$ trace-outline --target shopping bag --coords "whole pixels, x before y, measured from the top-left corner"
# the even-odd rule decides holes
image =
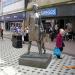
[[[57,56],[61,56],[61,52],[59,48],[55,47],[53,51],[53,54]]]

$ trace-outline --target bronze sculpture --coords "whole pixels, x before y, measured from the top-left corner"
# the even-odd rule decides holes
[[[44,52],[45,55],[46,51],[44,44],[44,37],[45,33],[44,32],[44,28],[42,23],[40,14],[38,12],[38,5],[37,4],[33,4],[32,8],[33,12],[29,17],[29,27],[28,25],[29,29],[29,39],[28,52],[27,54],[30,54],[30,50],[32,42],[32,41],[36,41],[37,43],[38,48],[39,52],[39,54],[42,54],[42,50],[43,48]]]

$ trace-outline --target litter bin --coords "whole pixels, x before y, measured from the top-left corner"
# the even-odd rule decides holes
[[[22,35],[14,35],[13,33],[12,38],[12,46],[16,48],[22,48]]]

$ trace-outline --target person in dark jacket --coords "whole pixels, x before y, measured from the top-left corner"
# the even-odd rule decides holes
[[[64,45],[65,46],[63,41],[63,37],[65,32],[63,29],[60,29],[58,35],[57,33],[56,42],[56,47],[60,49],[61,53],[63,50]],[[60,56],[57,56],[57,58],[60,58]]]
[[[3,40],[3,29],[1,27],[0,30],[1,37]]]

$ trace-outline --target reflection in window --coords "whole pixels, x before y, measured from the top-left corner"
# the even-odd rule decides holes
[[[20,0],[3,0],[3,6],[6,6],[10,4],[14,3],[18,1],[22,1]]]

